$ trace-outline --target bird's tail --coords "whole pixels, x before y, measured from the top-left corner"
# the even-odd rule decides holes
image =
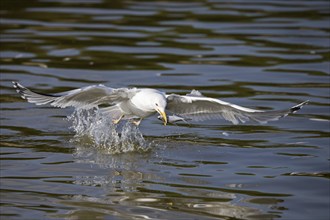
[[[22,98],[27,100],[28,102],[33,103],[37,105],[42,105],[51,103],[55,101],[59,96],[58,96],[43,94],[32,91],[29,89],[16,82],[12,82],[14,87],[19,95],[21,95]]]

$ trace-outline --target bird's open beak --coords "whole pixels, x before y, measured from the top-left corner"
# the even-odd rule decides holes
[[[155,110],[160,114],[158,115],[160,115],[163,122],[166,127],[167,121],[167,116],[165,112],[158,109]]]

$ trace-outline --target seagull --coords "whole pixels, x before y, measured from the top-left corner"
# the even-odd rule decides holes
[[[56,94],[45,94],[33,91],[25,87],[17,82],[13,82],[13,86],[21,97],[29,102],[38,105],[43,105],[48,104],[52,106],[61,108],[72,107],[79,109],[99,109],[102,113],[111,117],[114,124],[118,124],[122,120],[131,120],[138,127],[142,120],[156,113],[159,114],[158,118],[162,120],[164,125],[180,121],[191,120],[198,121],[210,119],[223,119],[231,122],[234,124],[244,123],[250,121],[260,123],[277,120],[301,109],[308,101],[303,102],[290,108],[283,110],[264,111],[244,107],[217,99],[204,96],[198,90],[192,90],[191,93],[185,95],[171,94],[167,94],[158,90],[149,88],[111,88],[101,84],[88,86]],[[166,112],[172,113],[172,116],[168,116]]]

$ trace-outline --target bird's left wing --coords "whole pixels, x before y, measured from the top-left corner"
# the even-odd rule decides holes
[[[48,94],[44,94],[32,91],[29,89],[16,82],[13,82],[13,86],[20,95],[29,102],[38,105],[50,104],[55,107],[65,108],[66,107],[72,106],[76,108],[87,109],[95,107],[102,104],[108,104],[112,105],[122,101],[127,100],[134,94],[135,89],[122,88],[116,89],[110,88],[103,85],[94,85],[72,90],[62,93],[52,95]]]
[[[183,96],[174,94],[167,95],[167,110],[171,112],[184,118],[192,119],[197,121],[211,119],[224,119],[229,121],[233,123],[233,124],[244,123],[248,121],[252,121],[260,123],[265,123],[269,121],[273,121],[285,116],[298,110],[309,101],[306,101],[289,109],[282,110],[276,111],[265,111],[257,110],[240,106],[226,102],[216,99],[203,96],[197,91],[194,91],[191,93]]]

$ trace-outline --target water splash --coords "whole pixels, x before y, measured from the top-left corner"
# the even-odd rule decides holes
[[[136,151],[143,152],[150,150],[152,143],[148,143],[144,138],[138,127],[129,122],[122,125],[114,125],[112,121],[111,117],[107,117],[100,112],[96,109],[90,110],[83,110],[79,109],[74,111],[72,115],[68,116],[67,118],[72,124],[71,129],[76,133],[72,141],[76,142],[83,145],[92,146],[102,150],[105,153],[109,154],[113,154]]]

